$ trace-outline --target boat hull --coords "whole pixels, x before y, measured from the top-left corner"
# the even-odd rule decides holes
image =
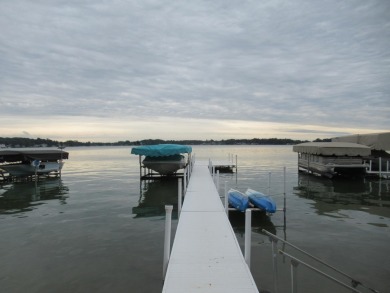
[[[236,190],[232,189],[231,188],[228,192],[228,202],[230,206],[238,210],[238,211],[245,212],[246,209],[249,208],[249,201],[248,197],[244,194]]]
[[[22,177],[36,175],[34,174],[41,175],[47,175],[51,173],[58,173],[62,168],[64,164],[64,162],[42,162],[36,167],[31,164],[18,163],[16,164],[8,164],[0,165],[0,169],[2,169],[8,173],[12,176],[17,177]]]
[[[147,168],[148,168],[160,174],[161,175],[169,175],[173,174],[186,166],[186,164],[184,156],[180,155],[174,155],[172,156],[150,157],[146,157],[143,161],[143,165]]]
[[[303,170],[309,172],[321,175],[329,178],[338,177],[348,177],[365,176],[366,172],[368,166],[363,163],[361,159],[357,162],[352,161],[348,163],[330,163],[324,162],[318,161],[320,162],[315,162],[304,159],[300,159],[298,162],[298,167]]]
[[[271,197],[263,194],[263,193],[250,189],[248,189],[245,194],[247,195],[250,203],[255,207],[265,211],[267,213],[275,213],[276,211],[276,204]]]

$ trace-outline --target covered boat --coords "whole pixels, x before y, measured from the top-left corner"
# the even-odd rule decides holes
[[[12,176],[19,177],[24,177],[34,175],[46,175],[52,173],[59,173],[64,164],[63,160],[69,158],[69,153],[62,150],[4,150],[0,152],[0,168]]]
[[[293,146],[293,151],[298,153],[298,165],[299,169],[331,178],[337,176],[361,176],[365,174],[368,165],[364,163],[363,159],[371,154],[371,148],[367,146],[354,143],[342,142],[310,142],[308,143],[304,143]]]
[[[147,156],[146,156],[142,162],[144,166],[157,172],[162,175],[168,175],[173,173],[180,169],[184,168],[186,165],[186,161],[184,156],[179,154],[174,155],[157,157]]]
[[[185,167],[190,159],[190,155],[192,151],[192,147],[183,145],[173,144],[159,144],[155,145],[150,145],[134,147],[132,148],[131,153],[140,156],[140,162],[143,155],[145,157],[142,161],[143,167],[150,169],[162,175],[170,175]],[[183,155],[181,154],[188,154],[187,158]]]
[[[248,198],[250,203],[255,207],[266,212],[267,213],[275,213],[276,211],[276,204],[273,199],[269,196],[257,191],[248,188],[245,193],[245,194]]]
[[[248,196],[236,190],[232,189],[231,188],[228,192],[228,202],[230,206],[238,210],[238,211],[245,212],[248,207],[249,209],[249,201]]]

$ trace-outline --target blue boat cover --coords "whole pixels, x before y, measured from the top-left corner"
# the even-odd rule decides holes
[[[228,201],[231,206],[236,209],[242,212],[245,212],[248,207],[249,209],[249,201],[248,197],[244,194],[236,190],[232,189],[231,188],[228,192]]]
[[[133,147],[131,151],[131,154],[148,156],[152,157],[169,156],[184,153],[191,153],[192,151],[192,147],[183,145],[173,144],[158,144],[156,145],[149,145],[143,146]]]
[[[250,203],[251,203],[256,207],[260,209],[262,209],[269,213],[275,213],[276,211],[276,204],[273,199],[269,196],[263,194],[263,193],[250,189],[249,188],[246,192],[247,197],[248,196]]]

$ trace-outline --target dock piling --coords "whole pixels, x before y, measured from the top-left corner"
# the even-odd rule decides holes
[[[228,194],[227,185],[228,181],[225,181],[224,188],[224,194],[225,198],[224,199],[224,203],[225,211],[227,215],[227,217],[229,212],[228,209]]]
[[[182,181],[180,177],[178,180],[178,219],[180,216],[182,204],[182,192],[183,188],[182,185]]]
[[[272,194],[271,193],[270,191],[271,187],[271,172],[269,172],[268,175],[268,195]]]
[[[185,195],[187,188],[187,182],[186,169],[184,169],[183,182],[183,189]]]
[[[245,260],[249,268],[250,268],[251,250],[251,209],[246,209],[245,214]]]
[[[283,200],[284,205],[283,209],[284,215],[284,230],[286,230],[286,167],[284,167],[283,170],[283,174],[284,178],[283,183],[284,181],[283,188],[284,188],[283,195],[284,199]]]
[[[274,292],[277,293],[278,293],[278,278],[277,259],[277,250],[278,252],[277,245],[277,239],[273,239],[270,237],[272,244],[272,250],[273,268],[273,274],[274,288]]]
[[[164,247],[164,251],[163,270],[163,279],[165,279],[165,277],[167,269],[170,256],[170,252],[171,232],[171,223],[173,206],[171,205],[166,205],[165,207],[166,213],[165,230]]]
[[[220,180],[218,179],[220,179],[219,174],[219,170],[217,170],[216,175],[216,186],[218,193],[219,191],[219,186],[220,188],[219,184]]]

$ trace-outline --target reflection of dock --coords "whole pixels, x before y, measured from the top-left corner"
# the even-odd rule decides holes
[[[59,178],[47,178],[46,180],[34,182],[12,182],[1,186],[0,193],[0,213],[17,213],[23,211],[30,210],[32,206],[39,204],[38,201],[55,199],[64,200],[65,196],[68,192],[68,188],[62,184],[62,180]]]
[[[276,227],[269,216],[264,213],[258,212],[252,212],[251,228],[252,226],[251,231],[260,234],[264,234],[263,229],[268,231],[276,235]],[[229,212],[229,220],[235,232],[240,234],[241,236],[245,236],[245,214],[237,211]]]
[[[178,190],[178,184],[176,178],[172,177],[173,178],[165,178],[165,180],[151,181],[142,181],[141,184],[140,197],[138,206],[132,208],[132,212],[135,216],[135,218],[143,217],[164,216],[165,214],[165,205],[170,205],[177,206]]]
[[[356,210],[361,211],[363,207],[365,211],[372,214],[382,215],[384,211],[380,211],[382,207],[390,207],[390,183],[386,180],[371,180],[367,178],[363,178],[353,181],[346,179],[333,180],[321,177],[313,176],[304,173],[300,173],[298,179],[298,185],[294,189],[294,193],[298,196],[314,200],[314,206],[319,214],[330,213],[340,210]]]

